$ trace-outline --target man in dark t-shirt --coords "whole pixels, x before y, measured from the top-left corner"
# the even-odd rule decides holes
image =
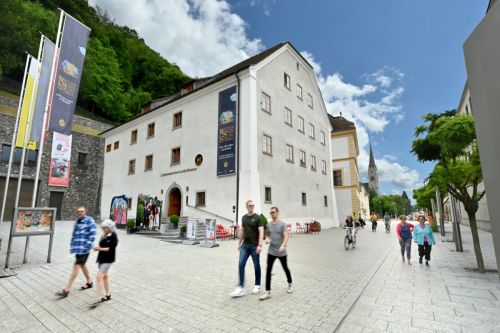
[[[244,288],[245,268],[248,259],[251,255],[254,266],[255,274],[255,285],[252,291],[253,295],[260,292],[261,273],[259,256],[262,249],[263,236],[264,230],[262,221],[259,214],[254,213],[254,202],[250,200],[246,202],[247,214],[242,217],[242,225],[239,233],[238,250],[240,251],[239,262],[239,284],[230,295],[233,297],[242,297],[247,292]]]

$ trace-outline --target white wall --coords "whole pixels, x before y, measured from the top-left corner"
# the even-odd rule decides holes
[[[352,215],[353,211],[352,205],[351,190],[349,189],[337,189],[335,190],[339,214],[339,218],[341,223],[343,223],[348,215]]]
[[[333,138],[331,139],[332,143],[332,157],[334,160],[339,159],[348,158],[349,156],[349,148],[348,137],[340,137],[338,138]]]

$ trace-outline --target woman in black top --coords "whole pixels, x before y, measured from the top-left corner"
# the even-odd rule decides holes
[[[111,300],[111,295],[109,274],[109,270],[113,262],[115,261],[116,247],[118,243],[117,235],[114,231],[115,226],[114,222],[109,219],[105,219],[100,225],[104,234],[99,241],[99,245],[94,247],[94,251],[98,252],[97,262],[98,266],[97,283],[98,281],[97,291],[98,301],[92,304],[91,307],[95,307],[100,303]],[[102,297],[102,293],[103,285],[106,293],[105,297]]]

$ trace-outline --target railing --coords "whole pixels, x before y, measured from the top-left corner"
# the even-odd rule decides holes
[[[235,222],[232,220],[208,211],[195,206],[187,205],[186,205],[187,207],[195,209],[220,219],[227,221],[231,224],[232,224]]]

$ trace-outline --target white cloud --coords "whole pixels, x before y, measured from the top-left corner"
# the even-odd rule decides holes
[[[263,47],[261,39],[251,39],[247,37],[245,21],[239,16],[231,11],[231,6],[227,1],[209,0],[137,0],[133,1],[121,0],[90,0],[91,5],[97,5],[105,10],[116,19],[117,24],[126,25],[136,30],[148,45],[170,61],[176,63],[187,75],[200,77],[212,75],[260,51]]]

